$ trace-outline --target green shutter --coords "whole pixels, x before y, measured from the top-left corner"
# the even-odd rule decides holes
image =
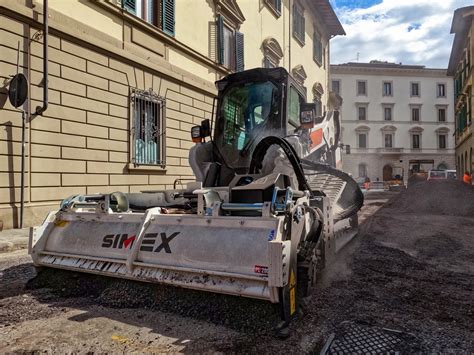
[[[236,70],[237,72],[245,70],[244,69],[244,35],[236,30],[235,35],[235,44],[236,52],[235,50],[236,58]]]
[[[300,37],[303,43],[305,43],[305,19],[303,13],[300,13],[301,17],[301,33],[300,31],[301,36],[302,37]]]
[[[217,51],[218,57],[217,55],[218,63],[220,64],[224,64],[224,23],[223,16],[219,15],[217,21],[217,47],[218,53]]]
[[[162,0],[162,28],[164,32],[172,36],[176,35],[175,34],[175,7],[174,0]]]
[[[313,54],[314,60],[320,65],[324,64],[323,63],[323,50],[321,38],[317,32],[314,32],[313,37]]]
[[[133,14],[136,14],[136,0],[122,0],[122,8]]]
[[[281,14],[281,0],[275,0],[275,7],[277,11],[277,12]]]
[[[298,31],[298,18],[297,7],[294,3],[293,8],[293,19],[292,23],[293,29],[292,33],[297,35]]]

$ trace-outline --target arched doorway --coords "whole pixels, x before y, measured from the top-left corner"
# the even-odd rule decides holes
[[[383,181],[387,181],[392,180],[393,176],[393,171],[392,166],[388,165],[385,165],[383,168]]]

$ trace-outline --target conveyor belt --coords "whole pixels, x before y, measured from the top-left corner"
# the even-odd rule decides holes
[[[316,174],[308,176],[307,180],[312,190],[320,190],[324,192],[330,199],[333,206],[337,206],[337,202],[341,196],[342,193],[347,183],[343,180],[333,175],[325,173],[316,173]]]

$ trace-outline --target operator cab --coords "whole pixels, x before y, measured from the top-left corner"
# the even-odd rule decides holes
[[[288,73],[284,68],[257,68],[248,71],[231,74],[216,83],[218,92],[212,148],[207,147],[213,157],[207,160],[210,164],[203,180],[204,186],[228,186],[235,176],[241,174],[247,174],[255,147],[264,137],[273,136],[282,138],[295,134],[301,127],[300,119],[302,110],[314,110],[314,104],[305,104],[305,92]],[[190,163],[194,170],[202,161],[196,164]],[[311,115],[311,124],[315,116]]]

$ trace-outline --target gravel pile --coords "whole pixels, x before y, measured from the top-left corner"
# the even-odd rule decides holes
[[[197,291],[175,287],[111,278],[52,269],[44,269],[33,279],[28,284],[28,288],[33,289],[49,288],[59,297],[88,297],[91,302],[112,308],[137,308],[161,311],[210,322],[217,325],[222,325],[240,332],[250,333],[267,332],[275,326],[279,319],[278,310],[275,306],[268,302],[245,298]]]
[[[391,200],[387,207],[398,212],[417,213],[434,214],[469,217],[474,215],[474,186],[470,186],[460,181],[454,180],[441,180],[437,181],[427,181],[418,183],[410,186],[403,192]]]

